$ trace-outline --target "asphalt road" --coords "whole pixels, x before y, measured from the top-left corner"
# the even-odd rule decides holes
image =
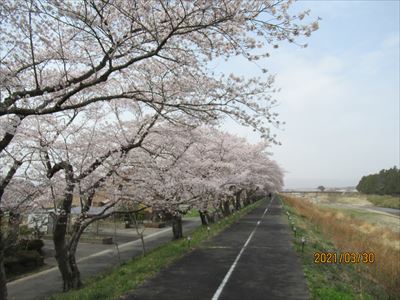
[[[119,245],[119,253],[114,245],[109,245],[89,244],[83,243],[78,247],[83,248],[79,251],[78,258],[78,265],[83,279],[111,269],[120,263],[127,261],[136,256],[142,254],[142,248],[140,240],[130,242]],[[54,294],[62,291],[62,281],[60,273],[56,266],[47,270],[12,281],[7,284],[9,300],[26,300],[45,299]],[[166,227],[145,237],[145,245],[148,250],[152,249],[170,241],[172,237],[171,227]],[[200,224],[200,219],[196,220],[184,220],[183,225],[183,231],[187,233],[197,228]]]
[[[96,253],[101,252],[108,250],[116,251],[116,247],[115,244],[104,244],[98,243],[80,242],[78,246],[76,256],[77,260],[81,259]],[[112,229],[110,232],[103,232],[106,230],[103,230],[101,235],[105,237],[113,237],[113,240],[117,242],[118,246],[139,239],[135,229],[130,228],[128,229],[118,229],[115,234]],[[47,267],[52,267],[57,266],[55,255],[54,245],[52,240],[44,240],[44,246],[42,250],[44,257],[44,261]],[[143,233],[145,236],[149,236],[155,233],[160,231],[160,229],[152,228],[146,228]]]
[[[292,247],[292,236],[286,219],[283,215],[282,207],[275,198],[270,205],[266,202],[242,218],[226,230],[197,249],[193,251],[169,267],[163,270],[154,278],[148,281],[130,294],[124,296],[120,299],[133,299],[140,300],[155,299],[159,300],[168,299],[181,300],[210,299],[214,300],[273,299],[308,299],[309,297],[306,281],[297,256]]]

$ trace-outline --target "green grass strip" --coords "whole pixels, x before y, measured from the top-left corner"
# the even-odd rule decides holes
[[[76,300],[103,299],[114,299],[134,289],[146,280],[155,276],[158,272],[197,247],[204,241],[216,235],[243,216],[260,205],[264,201],[260,200],[227,217],[214,224],[210,224],[210,232],[208,233],[206,228],[202,226],[196,229],[191,235],[191,249],[189,248],[187,239],[172,241],[153,250],[148,252],[144,257],[142,256],[134,258],[130,261],[115,268],[107,273],[88,279],[82,289],[69,291],[70,292],[54,295],[49,299],[60,300],[72,299]]]

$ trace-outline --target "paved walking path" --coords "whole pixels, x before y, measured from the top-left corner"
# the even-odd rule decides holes
[[[283,215],[282,205],[274,198],[270,205],[266,202],[242,218],[225,231],[204,244],[161,272],[153,279],[148,281],[130,294],[122,297],[122,299],[136,299],[140,300],[155,299],[159,300],[168,299],[181,300],[210,299],[214,300],[273,299],[308,299],[309,296],[305,278],[297,255],[294,251],[292,245],[292,236],[286,219]]]
[[[57,267],[56,267],[13,281],[7,284],[9,300],[27,300],[44,299],[55,293],[62,291],[62,281],[60,273]],[[107,249],[84,257],[78,258],[78,265],[83,279],[111,269],[118,264],[129,260],[134,257],[142,254],[142,246],[140,240],[130,242],[119,245],[119,255],[115,247],[111,249]],[[168,227],[160,231],[151,234],[145,237],[145,245],[148,250],[152,249],[170,241],[172,237],[171,227]],[[200,225],[200,220],[184,220],[183,225],[184,233],[190,232]]]

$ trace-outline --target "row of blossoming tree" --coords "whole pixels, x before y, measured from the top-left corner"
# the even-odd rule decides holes
[[[318,28],[318,22],[307,23],[303,20],[309,13],[289,14],[291,1],[254,0],[195,1],[83,0],[79,1],[3,0],[0,4],[0,201],[0,299],[7,299],[6,278],[4,268],[4,250],[12,241],[14,232],[20,221],[19,213],[46,205],[50,202],[54,205],[54,242],[56,257],[66,290],[82,285],[74,256],[81,234],[90,223],[118,211],[120,207],[135,207],[128,203],[142,203],[146,206],[169,211],[179,220],[183,205],[197,208],[206,214],[208,207],[222,207],[233,194],[239,200],[241,193],[251,193],[260,188],[280,189],[282,177],[281,170],[269,157],[265,147],[274,141],[269,126],[279,126],[278,115],[271,110],[275,106],[273,76],[245,78],[236,75],[216,74],[209,67],[209,62],[240,55],[252,61],[269,56],[268,50],[282,41],[301,43],[302,38]],[[259,132],[265,141],[262,145],[251,145],[238,138],[209,128],[227,116]],[[89,214],[93,199],[99,190],[105,190],[114,198],[100,214]],[[71,238],[67,238],[67,224],[74,196],[80,197],[81,212],[74,224]],[[11,216],[6,227],[4,217],[7,213]]]

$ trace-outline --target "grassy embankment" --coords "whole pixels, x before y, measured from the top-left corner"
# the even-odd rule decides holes
[[[315,192],[311,192],[298,194],[301,197],[312,200],[312,202],[317,204],[327,206],[351,217],[351,218],[360,219],[372,225],[392,230],[398,232],[400,232],[399,218],[391,214],[369,210],[367,207],[373,203],[367,200],[367,195],[356,193],[351,193]],[[368,197],[381,201],[380,205],[384,207],[390,206],[394,207],[397,200],[392,196],[369,195]],[[389,201],[385,205],[384,201]]]
[[[329,204],[341,204],[364,205],[370,205],[372,204],[380,207],[384,207],[400,209],[400,196],[384,195],[369,195],[352,192],[306,192],[302,194],[306,197],[313,198],[319,202]]]
[[[372,203],[377,206],[384,207],[400,209],[400,196],[380,195],[366,195],[367,201],[368,201]]]
[[[400,241],[398,233],[372,225],[365,221],[355,219],[336,210],[316,205],[304,199],[282,196],[285,208],[290,213],[291,221],[297,229],[297,237],[302,236],[306,237],[306,245],[302,254],[301,245],[298,238],[294,239],[296,249],[301,255],[303,268],[306,275],[310,290],[313,299],[400,299],[400,256],[399,247]],[[358,263],[353,264],[335,263],[314,263],[314,256],[315,252],[333,252],[337,253],[354,252],[358,253],[367,252],[376,254],[374,263]]]
[[[65,293],[55,295],[49,299],[58,300],[64,300],[68,299],[72,300],[105,299],[114,299],[132,290],[147,279],[154,277],[161,269],[169,265],[198,246],[204,241],[213,236],[219,233],[237,220],[242,216],[260,205],[262,201],[259,201],[244,208],[238,212],[213,224],[210,224],[210,232],[202,226],[195,230],[191,235],[191,248],[189,248],[187,239],[172,241],[149,252],[145,257],[137,257],[105,274],[91,278],[84,282],[85,287],[79,290],[75,290]]]

